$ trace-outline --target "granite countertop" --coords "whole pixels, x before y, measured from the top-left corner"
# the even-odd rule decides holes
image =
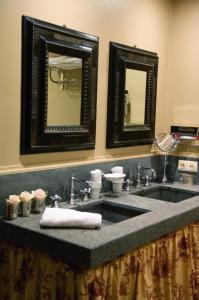
[[[39,222],[41,215],[34,215],[9,221],[2,218],[0,220],[0,238],[8,240],[21,245],[27,246],[64,260],[76,268],[87,268],[99,265],[112,259],[130,250],[134,249],[151,241],[159,238],[163,235],[199,220],[199,195],[193,195],[193,197],[177,203],[173,203],[149,198],[142,197],[132,194],[137,191],[134,187],[130,192],[122,192],[119,197],[112,197],[112,194],[102,196],[101,200],[110,203],[133,208],[146,212],[140,215],[112,225],[102,226],[102,229],[65,229],[67,228],[58,229],[40,228]],[[180,190],[191,190],[199,194],[199,186],[192,187],[181,184],[166,185],[166,187],[174,187]],[[85,203],[78,203],[78,205],[84,205],[90,203],[95,203],[93,199]],[[62,203],[61,207],[66,208],[70,207],[66,203]]]

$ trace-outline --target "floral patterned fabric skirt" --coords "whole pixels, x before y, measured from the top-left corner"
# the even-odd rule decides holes
[[[158,240],[150,243],[135,250],[127,253],[109,262],[94,268],[80,272],[72,268],[64,262],[52,258],[46,255],[27,248],[21,248],[5,241],[0,241],[0,300],[70,300],[74,299],[91,300],[125,300],[129,299],[146,300],[199,300],[199,222],[165,236]]]

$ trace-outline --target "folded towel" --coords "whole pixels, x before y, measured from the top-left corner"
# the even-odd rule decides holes
[[[111,171],[113,173],[121,173],[122,175],[123,171],[123,167],[119,166],[116,166],[112,168]]]
[[[92,228],[97,228],[101,227],[102,219],[102,218],[101,214],[85,212],[81,212],[71,209],[53,208],[47,207],[44,212],[42,216],[40,221],[40,225],[43,227],[61,227]]]

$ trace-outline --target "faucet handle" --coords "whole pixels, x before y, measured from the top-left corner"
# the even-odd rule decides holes
[[[125,183],[126,183],[125,191],[130,191],[130,185],[133,184],[133,181],[129,179],[126,179]]]
[[[152,178],[155,179],[156,179],[157,175],[155,169],[152,168],[151,170],[152,172]]]
[[[90,188],[84,188],[84,190],[80,190],[80,193],[81,191],[83,198],[82,196],[82,201],[88,201],[89,200]]]
[[[145,186],[148,187],[149,187],[149,181],[151,178],[147,175],[145,175]]]
[[[52,200],[52,205],[50,206],[57,208],[59,207],[59,201],[60,203],[62,199],[59,195],[55,194],[55,195],[50,197]]]

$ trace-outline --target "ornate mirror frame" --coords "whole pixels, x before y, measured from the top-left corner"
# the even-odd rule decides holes
[[[153,142],[155,127],[156,97],[157,76],[158,68],[158,57],[156,53],[143,50],[133,47],[127,46],[113,42],[110,42],[109,63],[109,81],[108,96],[107,119],[107,129],[106,148],[112,148],[139,145],[149,144]],[[126,68],[133,69],[147,72],[147,76],[145,96],[145,109],[144,124],[132,124],[124,125],[124,109]]]
[[[87,34],[63,27],[55,25],[25,16],[22,16],[22,90],[21,95],[22,100],[21,107],[21,141],[20,150],[21,154],[52,152],[88,149],[95,149],[96,114],[97,81],[98,65],[98,53],[99,41],[98,37]],[[62,55],[73,56],[82,59],[83,63],[82,72],[81,107],[80,125],[62,126],[47,126],[47,119],[48,83],[48,54],[50,51]]]

